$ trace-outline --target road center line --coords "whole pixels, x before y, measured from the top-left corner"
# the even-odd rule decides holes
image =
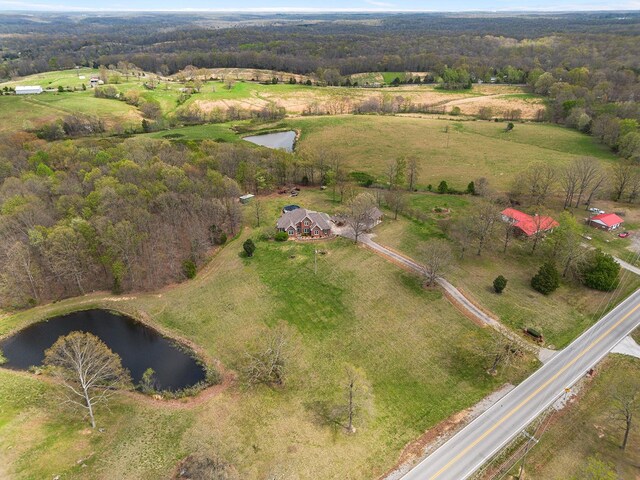
[[[596,345],[600,342],[639,308],[640,304],[637,304],[634,308],[625,315],[617,322],[585,348],[553,376],[531,394],[524,400],[498,421],[495,424],[444,466],[430,478],[434,480],[449,468],[472,448],[489,435],[505,421],[512,416],[534,397],[540,393],[545,388],[554,381],[588,352]]]

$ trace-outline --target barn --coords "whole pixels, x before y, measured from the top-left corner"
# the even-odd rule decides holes
[[[15,89],[15,94],[20,95],[39,94],[43,92],[43,90],[41,86],[16,86]]]

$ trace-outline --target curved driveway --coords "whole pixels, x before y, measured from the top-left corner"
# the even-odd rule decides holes
[[[631,295],[563,350],[552,356],[549,361],[477,418],[451,438],[402,477],[403,480],[464,480],[471,476],[521,432],[539,415],[551,405],[602,359],[622,340],[640,325],[640,289]],[[419,272],[423,269],[419,264],[372,241],[368,235],[362,235],[359,239],[362,243],[397,262]],[[505,328],[476,307],[443,278],[439,282],[450,294],[452,289],[458,294],[453,297],[461,301],[473,314],[495,328],[497,323],[501,331]],[[341,230],[340,235],[353,239],[352,232]],[[628,265],[622,264],[623,268],[635,271]]]

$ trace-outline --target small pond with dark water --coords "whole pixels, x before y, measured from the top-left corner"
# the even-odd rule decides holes
[[[243,139],[252,143],[274,149],[282,149],[288,152],[292,152],[294,147],[296,136],[296,131],[284,131],[286,132],[281,132],[258,135],[242,137]]]
[[[171,340],[132,318],[107,311],[96,309],[76,312],[32,324],[0,342],[0,349],[8,361],[3,366],[9,368],[26,370],[31,366],[38,366],[42,364],[45,350],[52,346],[58,338],[74,331],[90,332],[100,338],[110,349],[121,357],[123,366],[129,370],[135,385],[139,382],[145,370],[151,367],[155,372],[158,390],[168,390],[175,391],[192,386],[206,379],[205,369],[192,357]]]

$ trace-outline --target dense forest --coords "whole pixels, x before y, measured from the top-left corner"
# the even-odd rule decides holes
[[[527,71],[537,67],[545,70],[586,66],[592,69],[612,69],[628,68],[637,72],[640,66],[636,47],[640,30],[640,13],[606,13],[538,14],[504,16],[427,14],[275,15],[152,14],[136,16],[51,14],[28,15],[6,14],[0,16],[0,59],[0,77],[23,75],[79,65],[93,66],[115,64],[122,60],[131,61],[145,71],[173,74],[190,64],[199,67],[238,67],[271,69],[300,73],[313,73],[320,69],[335,68],[343,75],[371,71],[441,71],[445,66],[467,66],[478,79],[493,70],[511,66]]]
[[[240,192],[238,183],[257,192],[271,186],[281,162],[274,161],[272,154],[286,160],[287,155],[246,147],[205,141],[196,146],[142,138],[98,140],[89,139],[47,143],[23,133],[4,138],[0,153],[0,294],[3,306],[20,306],[100,289],[111,289],[116,292],[132,289],[150,289],[189,277],[215,247],[238,232],[242,219],[237,198]]]

